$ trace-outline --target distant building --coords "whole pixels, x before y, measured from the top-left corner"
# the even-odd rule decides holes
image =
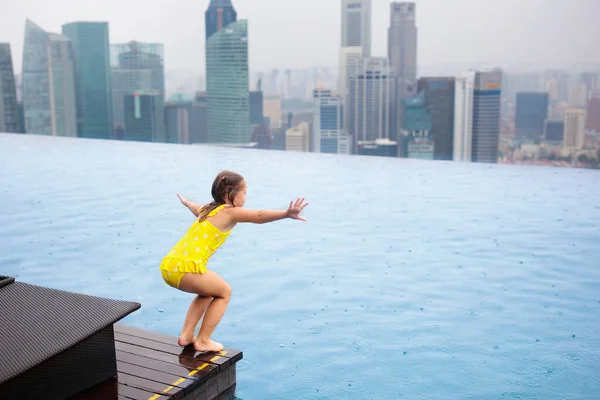
[[[393,157],[397,157],[397,151],[398,143],[395,141],[391,141],[388,139],[378,139],[370,141],[359,141],[357,144],[357,154],[367,156]]]
[[[154,92],[159,94],[164,102],[165,90],[164,61],[164,45],[157,43],[144,43],[134,41],[124,44],[111,44],[112,88],[113,122],[114,129],[125,127],[124,104],[124,97],[137,92]]]
[[[263,94],[262,90],[256,90],[258,91],[253,91],[249,93],[250,110],[250,122],[252,125],[264,123],[263,104],[264,100],[263,98]]]
[[[285,151],[310,152],[310,129],[308,123],[302,123],[296,127],[288,129],[285,134]]]
[[[564,121],[557,121],[547,120],[544,124],[544,137],[545,141],[550,142],[558,142],[562,143],[564,140]]]
[[[238,20],[227,25],[223,24],[221,29],[211,35],[206,42],[206,54],[208,129],[208,143],[235,143],[239,144],[250,143],[252,135],[250,120],[248,50],[248,22],[244,20]]]
[[[515,126],[515,131],[517,138],[524,139],[539,139],[543,136],[544,128],[544,122],[548,117],[549,97],[548,93],[536,92],[518,92],[517,96]]]
[[[213,35],[224,27],[236,21],[237,19],[237,14],[232,4],[231,0],[211,0],[208,8],[205,14],[205,18],[206,40],[207,40]]]
[[[342,0],[342,25],[341,23],[342,31],[341,35],[342,39],[341,47],[363,47],[363,57],[369,57],[371,52],[371,0]]]
[[[349,135],[344,134],[342,122],[343,120],[343,110],[341,97],[333,95],[331,90],[327,89],[318,88],[313,91],[314,107],[314,118],[311,139],[311,152],[318,152],[336,154],[350,154],[351,146]]]
[[[25,133],[25,125],[24,110],[23,103],[19,101],[17,106],[18,108],[19,128],[19,133]]]
[[[598,97],[594,97],[589,100],[587,107],[587,129],[588,129],[597,133],[600,133],[600,94],[599,92]]]
[[[179,95],[173,96],[165,105],[166,142],[170,143],[191,144],[207,142],[207,122],[206,103],[205,98],[202,93],[198,93],[195,98]]]
[[[418,88],[419,92],[423,91],[425,95],[425,104],[431,117],[431,129],[429,133],[431,139],[435,140],[434,153],[434,160],[453,160],[454,148],[454,125],[455,103],[455,77],[449,78],[439,77],[431,78],[425,77],[418,80]]]
[[[27,19],[25,27],[25,36],[23,54],[22,96],[25,124],[25,132],[33,134],[73,137],[77,135],[75,83],[73,50],[71,41],[65,36],[47,32],[42,29],[31,21]]]
[[[62,25],[62,33],[71,40],[74,54],[77,124],[77,132],[79,137],[109,139],[113,130],[111,73],[110,64],[109,31],[107,22],[77,22]]]
[[[583,149],[585,138],[585,128],[586,114],[585,110],[575,109],[570,109],[565,112],[564,129],[564,147],[571,149]]]
[[[257,144],[255,148],[262,149],[273,149],[274,143],[274,137],[271,130],[270,126],[266,123],[253,125],[253,131],[252,142]]]
[[[347,108],[349,103],[348,98],[349,83],[350,75],[362,61],[363,57],[363,47],[342,47],[340,51],[340,56],[339,65],[340,69],[338,79],[338,90],[340,97],[341,95],[343,105]],[[346,118],[344,121],[344,127],[348,133],[348,114],[346,114]]]
[[[264,117],[269,119],[269,123],[272,128],[280,128],[282,123],[282,104],[280,96],[265,96],[263,102],[263,109]]]
[[[475,73],[469,72],[456,77],[455,85],[454,114],[454,133],[453,156],[453,161],[464,162],[470,162],[472,158],[473,124],[473,110]]]
[[[417,38],[416,15],[416,4],[413,2],[392,2],[390,6],[390,25],[388,29],[388,57],[393,68],[398,84],[396,89],[399,101],[415,93],[417,78]]]
[[[498,153],[501,107],[501,85],[502,73],[499,69],[494,71],[477,72],[475,77],[473,107],[472,150],[472,161],[483,163],[498,163]]]
[[[380,57],[371,57],[363,60],[350,75],[348,107],[343,110],[348,113],[349,131],[353,143],[374,141],[378,139],[390,139],[390,134],[392,130],[395,93],[395,84],[394,75],[388,60]]]
[[[162,93],[154,91],[155,92],[136,92],[132,94],[128,94],[124,96],[125,132],[124,139],[131,141],[154,142],[166,142],[167,140],[164,119],[164,99]]]
[[[425,91],[420,91],[419,93],[411,97],[404,99],[402,108],[404,113],[402,132],[403,137],[401,155],[406,158],[423,159],[431,160],[435,159],[435,137],[431,134],[432,126],[432,120],[431,115],[426,103]]]
[[[22,132],[20,124],[19,111],[17,100],[17,96],[10,45],[7,43],[0,43],[0,132],[13,133],[18,133]]]

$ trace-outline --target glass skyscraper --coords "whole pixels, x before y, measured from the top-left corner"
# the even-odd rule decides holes
[[[158,43],[142,43],[133,41],[125,44],[111,44],[110,51],[112,74],[113,121],[115,129],[121,129],[125,126],[124,99],[126,95],[130,95],[138,91],[145,91],[158,92],[164,101],[165,89],[163,45]]]
[[[71,40],[73,48],[75,63],[75,81],[77,112],[77,131],[79,137],[108,139],[113,129],[112,102],[110,59],[108,23],[104,22],[76,22],[63,25],[62,30],[63,34]]]
[[[484,163],[498,163],[498,157],[499,135],[500,127],[502,70],[494,70],[493,71],[477,72],[475,76],[473,103],[472,148],[472,161]]]
[[[65,36],[47,32],[42,29],[31,21],[27,19],[25,29],[25,36],[23,54],[22,95],[24,111],[25,129],[27,133],[58,136],[76,136],[76,110],[74,64],[72,46],[71,41]]]
[[[16,133],[21,132],[19,120],[19,112],[17,102],[17,98],[10,45],[7,43],[0,43],[0,132]]]
[[[549,93],[537,92],[517,92],[516,106],[515,129],[515,133],[518,138],[539,139],[543,138],[544,128],[544,122],[548,119]]]
[[[395,137],[391,138],[393,113],[395,94],[395,77],[388,59],[380,57],[371,57],[363,59],[361,63],[356,65],[354,71],[350,72],[348,100],[348,107],[343,110],[348,113],[349,131],[355,145],[360,141],[372,141],[379,139],[395,140]]]
[[[237,14],[230,0],[211,0],[209,7],[205,14],[206,40],[207,40],[214,34],[224,27],[236,21],[237,19]]]
[[[239,20],[224,27],[212,35],[206,42],[206,67],[208,126],[208,142],[213,143],[250,143],[252,134],[250,120],[249,90],[248,49],[248,25],[246,20]]]

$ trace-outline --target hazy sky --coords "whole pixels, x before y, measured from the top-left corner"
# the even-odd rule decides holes
[[[417,0],[418,60],[420,66],[471,64],[507,67],[515,65],[532,65],[544,67],[560,67],[578,64],[600,64],[600,0]],[[0,42],[9,42],[12,47],[16,73],[20,73],[25,19],[29,18],[47,31],[60,32],[62,23],[85,20],[110,22],[110,40],[114,43],[132,40],[162,42],[165,46],[165,68],[204,71],[204,13],[208,5],[207,0],[0,0]],[[250,66],[252,70],[289,67],[337,66],[340,41],[341,0],[233,0],[239,19],[249,19]],[[372,51],[375,56],[386,56],[390,0],[373,0]]]

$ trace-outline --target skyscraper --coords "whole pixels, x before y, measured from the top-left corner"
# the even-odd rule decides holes
[[[474,85],[475,75],[472,71],[456,77],[455,83],[454,116],[454,133],[453,156],[453,161],[466,162],[470,162],[472,158],[473,110]]]
[[[388,29],[388,58],[395,74],[396,84],[396,96],[394,100],[394,121],[393,126],[395,130],[403,125],[402,118],[404,114],[402,108],[403,104],[402,100],[415,94],[417,90],[417,38],[416,15],[416,5],[412,2],[393,2],[390,6],[390,25]]]
[[[236,21],[237,19],[237,14],[232,4],[231,0],[211,0],[205,15],[206,41],[214,34],[226,26]]]
[[[402,100],[403,105],[402,109],[404,113],[402,120],[403,120],[401,144],[403,148],[401,155],[407,158],[434,160],[435,152],[435,138],[431,132],[432,128],[432,120],[430,112],[426,104],[426,98],[425,91],[421,91],[415,95]]]
[[[425,92],[425,104],[431,116],[432,126],[430,133],[433,137],[435,142],[434,160],[453,160],[454,134],[455,94],[455,78],[446,78],[442,77],[430,78],[425,77],[418,80],[418,90]]]
[[[7,43],[0,43],[0,132],[17,133],[21,132],[15,80],[12,61],[10,45]]]
[[[310,152],[310,128],[308,123],[304,122],[295,127],[290,128],[286,131],[285,136],[285,151]]]
[[[390,139],[390,135],[395,94],[394,75],[387,58],[377,57],[371,57],[363,60],[350,74],[349,84],[348,105],[344,112],[348,113],[349,131],[356,148],[359,141],[374,141],[378,139]]]
[[[597,133],[600,133],[600,93],[598,93],[598,97],[593,97],[588,101],[587,112],[587,129],[591,130]]]
[[[248,24],[246,20],[239,20],[224,27],[209,38],[206,43],[207,98],[208,114],[208,139],[210,143],[250,143],[252,132],[250,124],[249,89],[248,44]]]
[[[341,97],[333,95],[330,89],[317,88],[313,90],[314,110],[314,116],[312,133],[311,138],[311,152],[316,152],[336,154],[350,154],[351,147],[349,135],[344,135],[342,127],[343,117],[343,110]]]
[[[260,124],[264,124],[263,105],[264,101],[263,94],[262,90],[258,89],[260,90],[249,92],[250,114],[250,123],[253,125]]]
[[[564,140],[564,121],[556,121],[546,120],[544,126],[544,137],[545,141],[557,143],[560,142],[562,143]]]
[[[163,45],[158,43],[144,43],[132,41],[124,44],[113,44],[109,47],[111,52],[112,84],[113,124],[115,128],[123,128],[125,124],[124,113],[124,96],[139,92],[157,92],[162,96],[164,102],[165,87]]]
[[[363,47],[363,57],[369,57],[371,52],[371,0],[342,0],[342,40],[341,47]]]
[[[23,52],[22,92],[24,109],[25,129],[26,133],[59,136],[76,136],[76,109],[74,63],[71,41],[65,36],[47,32],[42,29],[31,21],[27,19],[25,27],[25,36]]]
[[[475,73],[473,108],[472,145],[472,161],[484,163],[497,163],[498,159],[499,132],[500,128],[501,98],[501,86],[502,72],[499,70],[491,70],[493,71],[479,72]]]
[[[109,139],[113,128],[113,119],[110,60],[108,22],[76,22],[63,25],[62,30],[63,34],[71,40],[74,54],[77,122],[77,132],[79,137]]]
[[[350,73],[356,69],[356,65],[360,64],[360,63],[363,58],[363,47],[342,47],[340,51],[340,68],[338,80],[338,92],[342,99],[342,103],[348,108],[348,95],[349,79]],[[347,132],[348,124],[348,114],[345,113],[344,127]]]
[[[124,139],[134,141],[157,142],[166,142],[166,131],[164,113],[164,99],[162,93],[154,91],[148,92],[135,92],[124,96],[124,106],[125,130]]]
[[[548,93],[538,92],[517,92],[516,106],[515,133],[518,138],[538,139],[542,138],[544,131],[544,123],[548,116],[549,97]]]
[[[412,2],[393,2],[391,5],[391,19],[390,26],[388,30],[388,57],[395,73],[399,84],[399,91],[400,99],[414,93],[417,77],[417,38],[416,15],[416,5]]]
[[[566,111],[565,110],[564,129],[564,147],[574,149],[583,149],[585,138],[585,133],[586,111],[579,109],[571,109]]]
[[[338,79],[338,92],[342,99],[343,106],[348,110],[349,101],[348,96],[348,92],[350,72],[355,70],[355,66],[365,57],[370,57],[371,53],[371,0],[342,0],[341,46]],[[351,115],[347,112],[345,116],[344,126],[346,130],[349,125],[347,118]]]

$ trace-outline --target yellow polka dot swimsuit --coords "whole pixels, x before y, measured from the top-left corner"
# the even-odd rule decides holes
[[[196,219],[190,227],[182,239],[179,240],[167,255],[163,259],[160,265],[163,278],[168,285],[178,288],[181,278],[187,273],[191,273],[202,274],[206,272],[208,260],[221,245],[225,242],[231,231],[226,232],[222,232],[206,219],[200,222]],[[227,205],[221,205],[209,213],[207,217],[211,217],[219,213]]]

